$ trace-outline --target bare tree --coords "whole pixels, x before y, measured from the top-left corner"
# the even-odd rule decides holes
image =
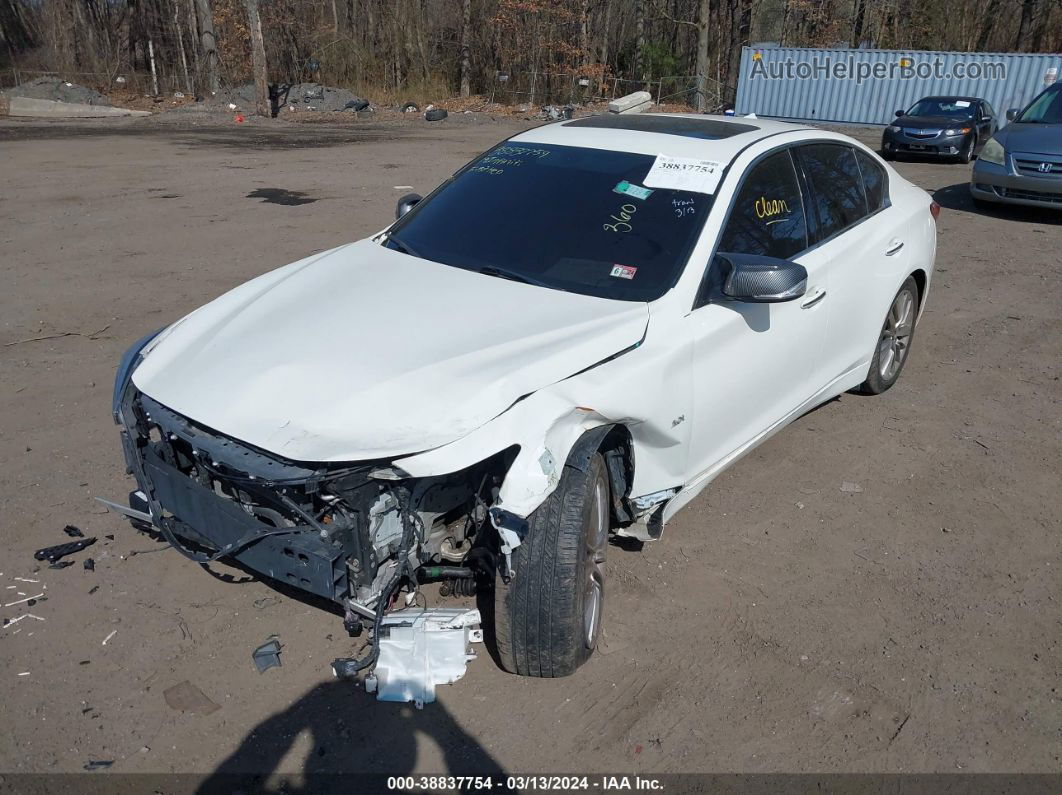
[[[268,88],[268,80],[265,49],[260,15],[258,5],[258,0],[245,0],[249,29],[251,38],[252,64],[255,88],[256,112],[259,116],[268,117],[272,116]]]
[[[471,0],[462,0],[462,12],[460,66],[460,96],[465,97],[470,96],[471,92],[470,84],[471,72],[470,50],[471,30]]]
[[[1022,4],[1019,25],[1014,46],[1016,51],[1020,52],[1026,50],[1028,44],[1034,16],[1038,5],[1037,0],[1022,0]]]
[[[205,82],[206,90],[215,94],[219,89],[219,70],[217,40],[215,33],[211,4],[211,0],[195,0],[198,26],[199,27],[205,75]]]

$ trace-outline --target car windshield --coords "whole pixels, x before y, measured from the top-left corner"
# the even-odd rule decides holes
[[[504,142],[471,163],[393,226],[385,246],[438,263],[561,290],[618,300],[651,301],[663,295],[677,280],[711,206],[712,195],[647,187],[642,184],[655,159],[652,155],[544,144]]]
[[[926,98],[917,102],[905,115],[912,116],[938,117],[943,116],[961,119],[973,118],[974,112],[974,103],[970,100],[954,98]]]
[[[1062,124],[1062,90],[1045,91],[1028,106],[1015,121],[1026,123]]]

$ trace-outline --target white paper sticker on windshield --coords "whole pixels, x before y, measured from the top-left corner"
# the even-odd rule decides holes
[[[955,103],[956,106],[960,108],[966,108],[972,105],[970,101],[961,100],[957,100]]]
[[[674,157],[659,154],[642,183],[648,187],[712,194],[718,185],[724,164],[715,161],[692,158]]]

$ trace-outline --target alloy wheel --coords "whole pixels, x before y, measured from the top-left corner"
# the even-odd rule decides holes
[[[908,290],[902,290],[897,294],[886,318],[879,344],[879,372],[882,379],[887,382],[894,380],[902,367],[908,352],[914,326],[915,302],[913,294]]]

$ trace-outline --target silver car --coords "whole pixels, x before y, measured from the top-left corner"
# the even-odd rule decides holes
[[[1062,84],[1056,83],[1043,91],[1023,111],[1007,110],[1007,117],[1010,123],[995,134],[984,146],[973,168],[970,189],[975,204],[983,207],[993,202],[1062,209]]]

